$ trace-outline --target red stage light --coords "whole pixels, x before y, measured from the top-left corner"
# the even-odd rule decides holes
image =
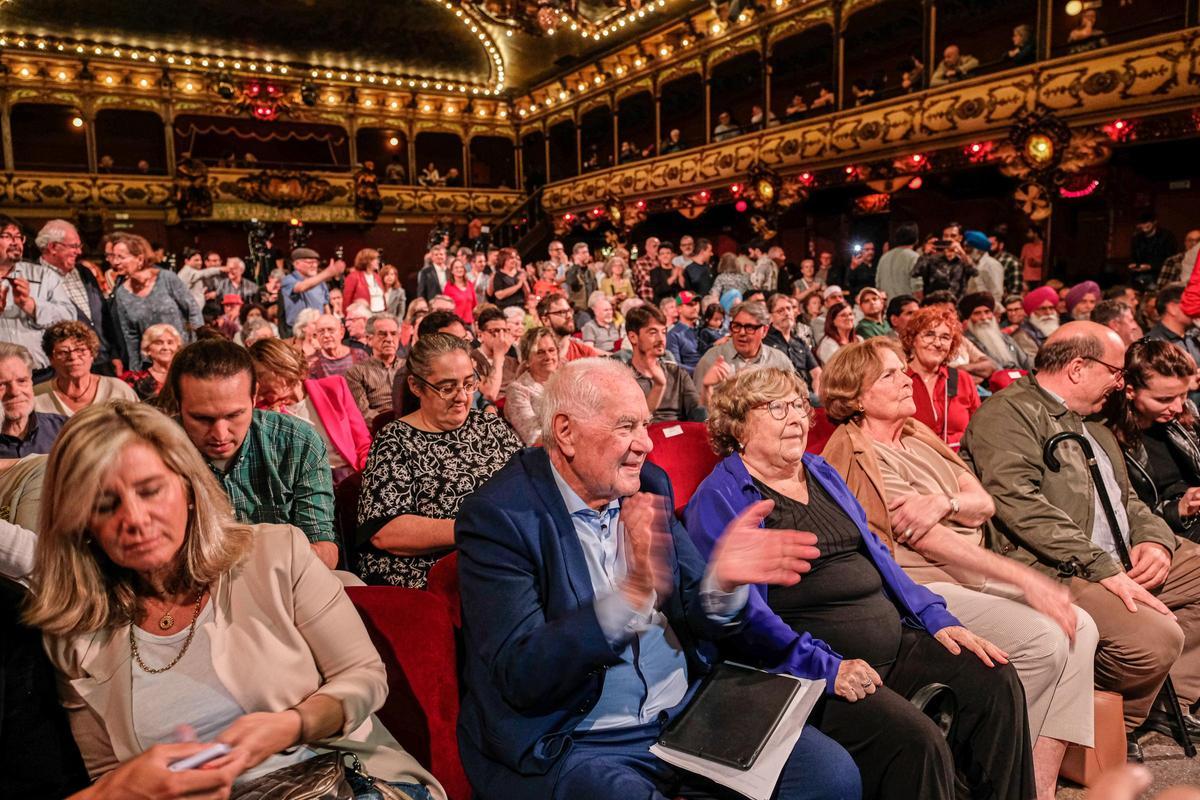
[[[698,194],[701,199],[706,201],[709,197],[709,193],[707,190],[703,190]]]
[[[847,166],[845,169],[845,173],[848,175],[854,175],[856,171],[856,168],[852,166]]]
[[[978,143],[975,143],[970,146],[971,153],[977,153],[981,152],[983,148],[982,145]]]
[[[735,195],[740,195],[743,189],[742,185],[738,183],[734,183],[730,188],[731,194]]]
[[[920,164],[924,162],[925,158],[922,154],[912,154],[911,159],[912,163],[916,164]]]
[[[801,173],[800,178],[804,183],[810,183],[814,177],[809,172]]]
[[[640,210],[645,208],[646,204],[644,200],[638,200],[635,204],[636,208]]]
[[[743,213],[748,209],[748,203],[744,200],[738,200],[735,205],[736,212]]]
[[[920,177],[916,177],[911,181],[909,182],[908,187],[915,190],[920,189],[923,184],[923,179]]]
[[[570,222],[574,219],[574,215],[570,213],[567,213],[563,215],[563,220],[566,222]]]

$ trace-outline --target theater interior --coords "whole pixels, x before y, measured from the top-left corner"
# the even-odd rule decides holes
[[[0,210],[34,231],[51,219],[67,219],[79,230],[84,256],[101,258],[105,235],[133,231],[162,246],[168,265],[197,248],[245,255],[249,276],[261,282],[283,255],[298,247],[349,255],[367,246],[396,267],[411,299],[428,245],[444,230],[474,232],[488,248],[513,247],[525,261],[540,259],[553,239],[588,243],[596,253],[621,244],[636,258],[646,238],[709,237],[719,253],[756,238],[772,239],[796,259],[831,251],[843,263],[867,242],[883,245],[904,221],[936,234],[949,219],[975,230],[1007,230],[1011,249],[1036,231],[1044,243],[1044,275],[1068,286],[1091,279],[1105,287],[1128,282],[1136,226],[1149,215],[1179,235],[1200,225],[1200,0],[337,0],[196,0],[186,3],[115,0],[0,0]],[[1145,753],[1157,787],[1200,783],[1200,767],[1166,736],[1155,736]],[[455,800],[471,796],[457,765],[446,784]],[[1087,790],[1064,777],[1057,797],[1084,798]],[[444,764],[455,757],[444,751],[417,754]]]

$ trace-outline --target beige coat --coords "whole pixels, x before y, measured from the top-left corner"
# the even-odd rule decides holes
[[[388,691],[385,668],[359,616],[336,577],[316,559],[307,540],[294,526],[258,524],[255,545],[245,561],[219,580],[210,597],[215,611],[209,625],[214,669],[224,686],[247,712],[281,712],[317,692],[341,701],[346,721],[340,737],[322,741],[321,745],[358,754],[369,774],[390,781],[420,782],[429,786],[434,797],[444,800],[445,794],[436,780],[403,750],[372,713],[382,706]],[[141,752],[133,728],[131,686],[133,676],[127,626],[69,638],[47,637],[47,650],[59,673],[59,692],[89,773],[95,778]]]

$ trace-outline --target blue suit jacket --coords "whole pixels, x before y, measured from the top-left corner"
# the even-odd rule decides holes
[[[821,640],[797,633],[767,606],[767,586],[750,586],[746,624],[736,637],[727,642],[740,660],[774,671],[813,679],[827,679],[826,692],[833,693],[836,677],[842,658]],[[934,633],[944,627],[961,624],[947,609],[944,599],[913,581],[892,558],[886,545],[867,527],[865,513],[839,473],[818,456],[806,452],[802,461],[809,476],[817,480],[857,526],[866,546],[866,552],[879,572],[887,595],[897,607],[905,624]],[[699,486],[685,509],[684,515],[688,529],[700,551],[708,555],[727,524],[746,507],[763,499],[739,455],[735,453],[725,458]]]
[[[611,646],[602,632],[593,607],[594,596],[583,549],[555,483],[546,450],[530,448],[517,452],[508,464],[463,503],[455,523],[464,625],[464,696],[457,728],[463,765],[477,793],[493,798],[541,800],[551,795],[557,776],[556,765],[570,746],[573,731],[600,698],[607,667],[617,664],[625,645]],[[672,554],[675,590],[661,608],[686,651],[690,682],[696,681],[710,666],[714,649],[703,642],[738,630],[745,612],[728,625],[713,623],[703,612],[699,589],[706,566],[684,529],[671,515]],[[641,473],[641,490],[667,497],[668,507],[674,508],[667,473],[647,462]]]

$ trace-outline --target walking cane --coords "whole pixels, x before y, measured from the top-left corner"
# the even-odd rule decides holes
[[[1120,530],[1112,501],[1108,494],[1093,448],[1087,438],[1079,433],[1069,431],[1056,434],[1046,441],[1043,451],[1044,462],[1051,471],[1058,472],[1062,465],[1054,452],[1058,445],[1066,441],[1075,441],[1083,452],[1113,538],[1122,567],[1128,572],[1133,568],[1129,550]],[[1196,754],[1196,749],[1188,734],[1173,682],[1168,674],[1159,695],[1164,695],[1173,720],[1181,735],[1181,741],[1185,756],[1192,759]]]

